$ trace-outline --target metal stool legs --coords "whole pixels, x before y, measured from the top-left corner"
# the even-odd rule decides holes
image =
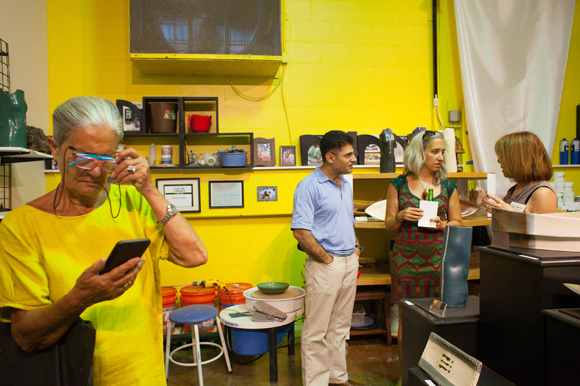
[[[216,316],[215,319],[221,343],[221,346],[212,342],[200,342],[199,337],[199,330],[197,324],[191,324],[192,343],[181,346],[170,352],[171,332],[175,323],[168,321],[167,337],[166,341],[165,360],[165,367],[166,379],[168,379],[169,361],[173,362],[175,364],[188,367],[197,366],[198,372],[199,384],[203,386],[203,374],[202,365],[210,363],[218,359],[223,355],[225,359],[228,371],[228,373],[232,371],[228,353],[223,334],[219,317]],[[192,347],[193,353],[193,363],[189,363],[179,362],[173,359],[173,355],[178,351],[188,347]],[[204,361],[201,360],[201,345],[208,345],[220,348],[220,353],[211,359]]]

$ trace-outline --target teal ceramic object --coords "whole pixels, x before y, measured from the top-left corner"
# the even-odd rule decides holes
[[[27,131],[26,124],[26,119],[27,105],[25,101],[24,93],[22,90],[18,90],[12,94],[8,94],[4,92],[0,91],[0,146],[5,147],[19,147],[26,148]]]
[[[447,225],[445,231],[443,242],[441,276],[441,299],[450,308],[458,308],[465,307],[468,299],[468,286],[467,282],[468,276],[471,253],[471,247],[473,228],[465,226]]]
[[[289,285],[288,283],[280,282],[265,282],[263,283],[259,283],[257,286],[260,291],[266,294],[280,294],[284,292],[288,289]]]

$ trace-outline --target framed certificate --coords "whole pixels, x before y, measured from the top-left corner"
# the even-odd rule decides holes
[[[224,208],[243,208],[244,206],[243,181],[208,181],[209,189],[209,209]]]
[[[180,178],[176,179],[157,179],[156,184],[157,188],[161,193],[171,204],[175,205],[180,212],[187,213],[197,213],[201,212],[200,203],[200,187],[199,178]]]

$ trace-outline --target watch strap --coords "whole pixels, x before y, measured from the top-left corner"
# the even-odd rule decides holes
[[[175,216],[178,212],[177,208],[172,204],[169,204],[167,207],[167,213],[161,221],[159,221],[160,226],[164,226],[171,218]]]

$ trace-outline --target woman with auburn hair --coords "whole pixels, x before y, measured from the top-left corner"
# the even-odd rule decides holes
[[[492,208],[496,208],[513,211],[514,207],[510,203],[518,203],[525,206],[524,213],[553,213],[557,211],[557,197],[553,188],[547,181],[552,178],[552,168],[550,159],[540,138],[531,132],[523,131],[502,136],[495,144],[495,151],[505,177],[513,180],[517,183],[510,188],[502,200],[495,196],[488,194],[489,200],[485,204],[487,212],[491,213]]]

